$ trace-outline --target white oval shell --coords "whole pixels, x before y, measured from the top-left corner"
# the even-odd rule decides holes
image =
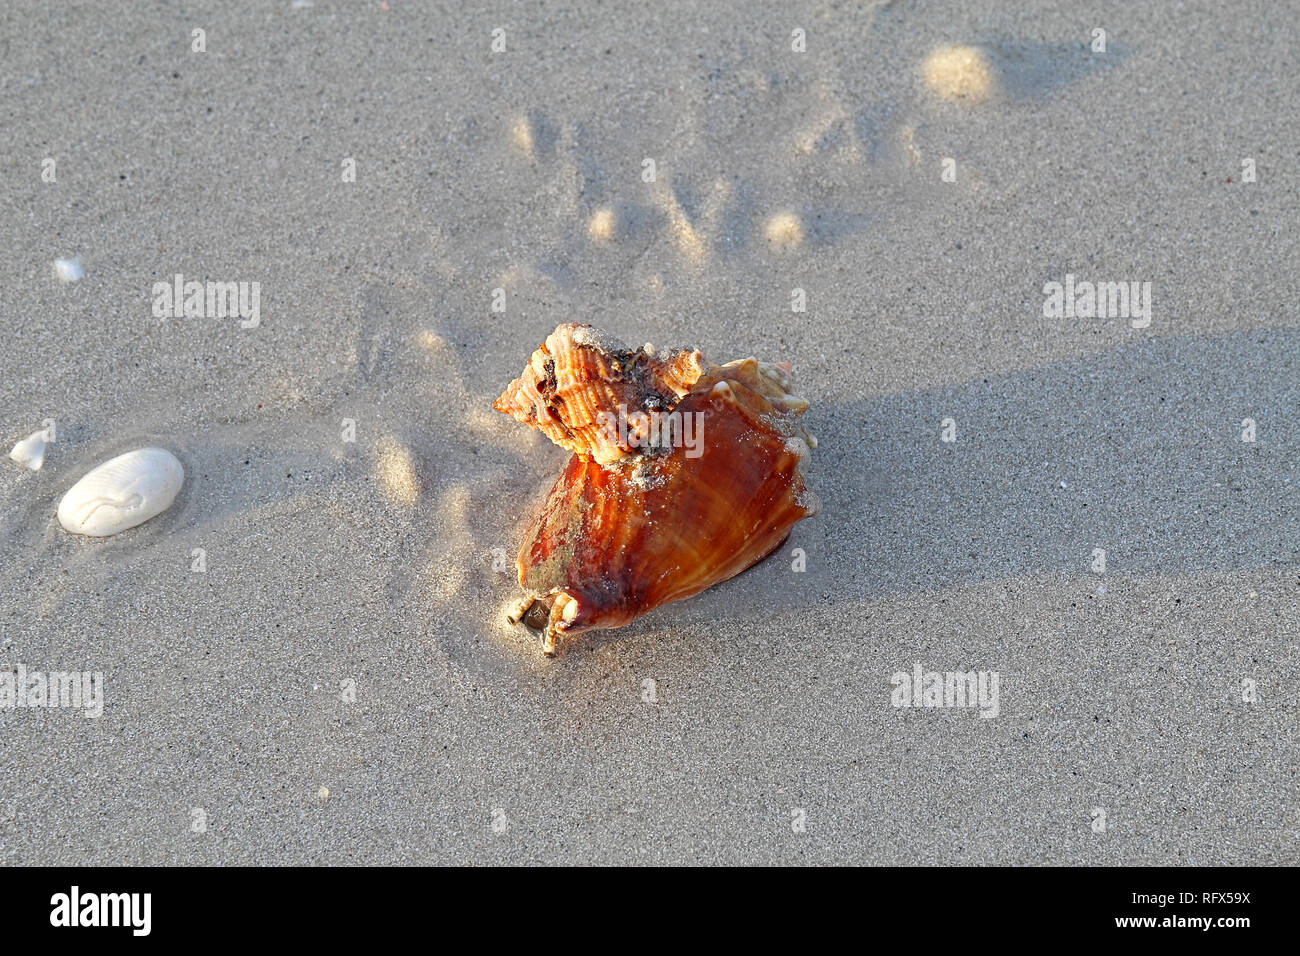
[[[173,454],[163,448],[151,447],[125,453],[94,468],[69,489],[59,504],[57,517],[64,530],[90,536],[109,536],[140,524],[165,510],[174,500],[184,480],[183,466]]]

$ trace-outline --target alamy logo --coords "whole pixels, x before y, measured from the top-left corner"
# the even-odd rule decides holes
[[[1043,318],[1127,318],[1134,329],[1144,329],[1150,325],[1152,311],[1151,282],[1106,282],[1076,281],[1074,274],[1067,274],[1064,283],[1049,281],[1043,287]]]
[[[131,927],[135,936],[148,936],[151,931],[151,893],[81,893],[78,886],[73,885],[69,893],[54,894],[50,900],[51,905],[50,924],[55,927]]]
[[[182,274],[175,274],[173,283],[157,282],[152,286],[153,314],[156,318],[216,318],[239,317],[241,328],[250,329],[258,327],[260,323],[260,282],[185,281]]]
[[[683,413],[678,411],[664,413],[654,409],[630,411],[621,404],[616,412],[604,411],[596,413],[603,441],[630,449],[640,448],[653,452],[673,447],[684,447],[686,458],[699,458],[703,453],[704,414],[700,412]]]
[[[978,707],[980,718],[995,718],[999,712],[999,674],[995,671],[942,672],[927,672],[918,661],[910,674],[900,671],[891,676],[892,691],[891,702],[895,707]]]
[[[103,715],[103,672],[28,671],[24,664],[19,663],[15,670],[0,671],[0,709],[48,708],[81,709],[84,717],[94,719]]]

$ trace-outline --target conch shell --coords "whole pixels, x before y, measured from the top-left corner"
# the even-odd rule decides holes
[[[520,585],[528,592],[509,616],[541,631],[544,653],[555,654],[561,635],[622,626],[656,607],[694,595],[749,568],[778,548],[798,521],[817,512],[820,504],[803,482],[802,464],[814,442],[798,422],[808,403],[794,394],[790,365],[761,363],[752,358],[716,366],[696,350],[679,350],[658,358],[651,347],[633,350],[590,325],[560,325],[532,357],[523,375],[508,386],[494,407],[543,432],[557,444],[574,452],[525,536],[517,558]]]

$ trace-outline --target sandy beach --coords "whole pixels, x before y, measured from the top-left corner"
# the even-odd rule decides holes
[[[554,4],[372,2],[50,3],[0,4],[0,289],[0,440],[52,432],[39,472],[0,460],[0,670],[102,674],[102,710],[0,704],[0,864],[1300,864],[1296,691],[1300,673],[1300,208],[1297,2],[963,2]],[[631,342],[791,363],[816,439],[806,478],[823,505],[774,556],[736,578],[617,630],[580,635],[554,660],[505,619],[522,531],[567,454],[491,406],[540,342],[561,322],[589,322]],[[54,517],[61,498],[95,464],[155,444],[174,452],[186,471],[179,497],[159,517],[109,538],[68,534]],[[896,673],[996,673],[997,710],[897,705]],[[179,282],[256,284],[256,309],[196,315],[157,300]],[[1127,310],[1083,303],[1083,283],[1131,292]]]

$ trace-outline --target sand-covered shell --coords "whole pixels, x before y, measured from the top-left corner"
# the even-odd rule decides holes
[[[559,326],[534,353],[522,375],[509,384],[493,407],[540,431],[559,446],[606,464],[618,460],[633,450],[629,443],[616,438],[599,418],[599,412],[626,409],[666,410],[688,392],[709,365],[699,350],[677,350],[660,358],[647,348],[631,349],[609,334],[588,325],[570,323]]]
[[[544,652],[554,654],[561,637],[594,628],[616,628],[659,606],[694,595],[745,570],[779,548],[796,522],[817,512],[818,501],[805,485],[801,469],[813,441],[798,422],[808,403],[792,393],[791,367],[748,359],[721,366],[710,365],[696,352],[705,369],[683,395],[662,410],[659,432],[676,436],[671,441],[647,444],[632,441],[612,463],[602,463],[593,455],[573,454],[525,535],[518,556],[519,581],[527,594],[512,611],[512,618],[541,630]]]
[[[148,447],[117,456],[92,469],[69,489],[58,505],[57,516],[62,527],[69,532],[98,537],[112,535],[136,526],[159,514],[172,504],[184,480],[184,470],[179,460],[170,452],[162,448]]]

